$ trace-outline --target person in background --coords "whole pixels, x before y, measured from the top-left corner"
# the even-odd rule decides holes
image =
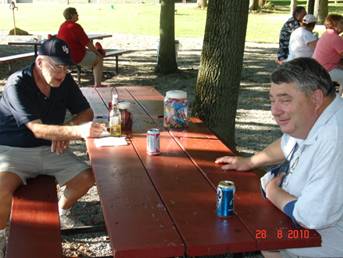
[[[65,41],[68,45],[71,51],[71,57],[74,63],[83,66],[89,67],[93,69],[94,81],[94,87],[101,87],[101,85],[103,74],[103,54],[99,51],[97,49],[87,35],[80,24],[77,23],[79,17],[76,9],[72,7],[69,7],[64,10],[63,15],[66,20],[60,27],[58,32],[57,37]]]
[[[318,41],[316,48],[314,52],[313,57],[315,59],[330,73],[331,79],[339,84],[339,95],[341,96],[343,92],[343,65],[342,61],[343,53],[343,39],[338,35],[343,32],[343,16],[336,14],[331,14],[326,17],[324,24],[325,24],[326,30],[323,34]]]
[[[312,57],[318,38],[312,33],[316,23],[316,19],[314,15],[308,14],[304,16],[304,17],[301,23],[301,27],[298,28],[291,33],[289,44],[289,53],[287,61],[300,57]]]
[[[271,74],[271,86],[269,94],[271,102],[271,112],[283,133],[282,137],[251,157],[225,156],[218,159],[214,162],[223,164],[222,168],[226,170],[251,170],[258,167],[278,164],[282,164],[268,172],[261,178],[261,185],[268,199],[278,208],[291,218],[293,222],[306,228],[315,229],[321,236],[322,243],[320,247],[296,248],[261,252],[267,258],[286,258],[343,257],[343,172],[343,99],[336,95],[334,85],[327,71],[316,61],[312,58],[301,57],[282,64]]]
[[[300,22],[306,14],[306,12],[305,8],[301,6],[297,6],[294,10],[291,18],[288,19],[283,26],[280,32],[279,41],[279,48],[277,54],[277,58],[276,63],[281,64],[287,60],[289,52],[289,42],[291,33],[300,26]]]
[[[27,179],[35,177],[41,174],[54,176],[59,185],[66,187],[58,202],[62,227],[68,227],[73,226],[69,216],[72,205],[94,185],[94,178],[91,168],[68,149],[70,140],[101,136],[106,129],[100,124],[91,122],[93,118],[93,112],[71,75],[67,71],[67,67],[71,62],[68,45],[63,41],[55,37],[44,42],[41,47],[34,63],[30,66],[11,75],[7,80],[0,103],[0,249],[0,258],[4,257],[3,250],[5,243],[5,229],[10,213],[13,193],[20,185],[25,184]],[[73,115],[70,120],[65,122],[65,118],[67,109]]]

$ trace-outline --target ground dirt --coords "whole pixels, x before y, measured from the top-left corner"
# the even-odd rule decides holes
[[[119,57],[119,74],[115,73],[114,60],[106,60],[105,65],[104,83],[110,85],[128,85],[153,86],[164,95],[167,90],[174,89],[186,90],[192,103],[200,59],[202,40],[195,38],[184,38],[178,39],[181,43],[177,59],[179,72],[168,75],[159,75],[154,72],[155,67],[158,41],[156,37],[115,34],[112,38],[103,40],[102,45],[106,48],[119,48],[137,50]],[[244,60],[239,98],[238,111],[236,121],[236,137],[237,149],[243,155],[249,155],[261,149],[281,135],[271,116],[268,94],[269,86],[269,75],[276,66],[274,62],[277,45],[253,43],[248,42],[245,47]],[[100,232],[75,235],[63,235],[63,246],[65,255],[74,257],[111,255],[108,237],[105,232]],[[72,213],[77,223],[81,225],[103,225],[103,219],[96,189],[94,186],[72,209]],[[0,56],[22,52],[33,51],[30,47],[7,46],[8,37],[1,37],[0,42]],[[76,141],[70,146],[76,154],[87,161],[84,142]],[[0,64],[0,92],[2,92],[8,73],[7,65]],[[82,75],[81,87],[90,87],[92,83],[92,74],[88,72]],[[11,69],[16,70],[31,62],[16,62]],[[258,254],[245,254],[245,257],[262,257]],[[231,257],[229,254],[221,257]]]

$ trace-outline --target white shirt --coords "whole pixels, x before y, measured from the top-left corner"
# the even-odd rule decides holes
[[[295,255],[301,256],[318,257],[343,257],[343,99],[336,97],[334,101],[328,106],[320,116],[310,131],[309,134],[305,140],[296,139],[288,135],[284,134],[281,141],[281,146],[286,158],[296,142],[300,145],[290,163],[290,172],[285,178],[282,188],[289,193],[297,197],[297,201],[294,207],[293,215],[297,222],[304,225],[308,228],[317,230],[320,234],[322,238],[322,246],[311,248],[300,248],[288,249],[287,251]]]
[[[308,46],[309,43],[317,40],[317,37],[313,35],[314,34],[303,27],[300,27],[295,30],[292,33],[290,37],[289,46],[289,55],[287,59],[287,61],[300,57],[312,57],[314,50],[314,49]]]

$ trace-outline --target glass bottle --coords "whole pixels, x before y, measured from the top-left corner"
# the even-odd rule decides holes
[[[109,122],[110,134],[113,136],[121,136],[121,114],[118,107],[118,94],[112,94],[111,108],[109,116]]]

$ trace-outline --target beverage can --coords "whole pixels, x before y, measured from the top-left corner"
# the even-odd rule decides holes
[[[220,181],[217,188],[217,196],[216,213],[218,217],[224,217],[222,218],[228,217],[232,215],[234,210],[234,199],[235,187],[234,182],[226,180],[222,181]]]
[[[158,128],[152,128],[147,131],[147,154],[150,155],[159,155],[160,153],[160,132]]]

